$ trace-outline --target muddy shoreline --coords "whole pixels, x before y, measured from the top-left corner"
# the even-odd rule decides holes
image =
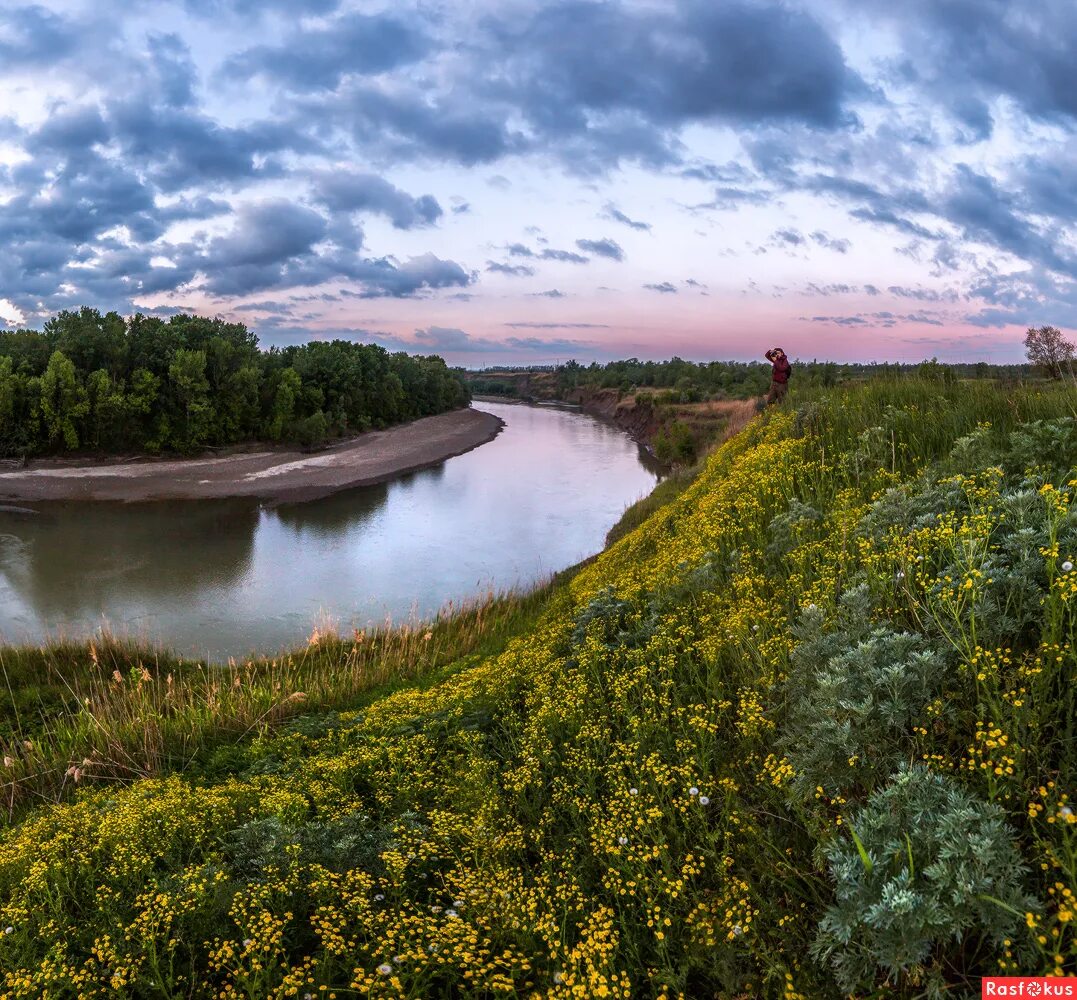
[[[451,411],[356,437],[316,453],[265,448],[220,456],[185,459],[144,459],[86,463],[60,459],[34,461],[26,468],[0,472],[0,501],[101,500],[134,502],[151,500],[249,497],[275,503],[308,501],[350,488],[377,484],[435,465],[491,441],[505,424],[492,414],[470,408]]]

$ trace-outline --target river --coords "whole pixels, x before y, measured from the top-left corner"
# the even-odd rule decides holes
[[[390,618],[397,623],[431,615],[450,601],[458,602],[494,591],[529,586],[601,549],[606,532],[629,504],[652,489],[658,475],[645,452],[621,432],[586,415],[565,408],[482,401],[474,406],[502,417],[506,428],[491,442],[439,465],[378,486],[352,490],[315,501],[269,508],[246,499],[148,502],[26,503],[38,513],[0,512],[0,641],[35,644],[50,638],[86,638],[101,629],[217,662],[257,653],[272,654],[304,643],[315,627],[330,625],[345,633]]]

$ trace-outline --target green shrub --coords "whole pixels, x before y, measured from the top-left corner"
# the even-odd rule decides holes
[[[857,642],[843,635],[846,651],[819,662],[813,662],[810,647],[795,657],[798,666],[790,680],[792,710],[784,746],[796,773],[793,786],[808,797],[820,786],[829,794],[849,795],[855,788],[869,791],[893,772],[901,760],[911,727],[938,689],[946,671],[942,657],[928,646],[921,636],[879,628]]]
[[[697,448],[691,428],[684,422],[675,420],[657,434],[654,441],[655,454],[661,461],[672,464],[690,464],[696,460]]]
[[[866,994],[875,988],[880,967],[891,981],[923,986],[926,997],[940,997],[944,991],[941,957],[932,954],[937,945],[979,938],[998,944],[1015,933],[1033,905],[1019,884],[1025,870],[1011,830],[998,807],[978,800],[952,780],[917,765],[900,769],[887,787],[875,793],[850,822],[850,835],[837,837],[822,850],[835,885],[835,901],[821,919],[813,949],[815,956],[832,963],[839,985],[845,993]],[[953,961],[959,953],[951,951],[947,959]]]

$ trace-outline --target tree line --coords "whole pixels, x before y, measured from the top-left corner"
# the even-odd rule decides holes
[[[139,314],[126,319],[117,313],[86,308],[58,313],[39,330],[0,331],[0,455],[10,457],[80,450],[115,452],[192,452],[202,448],[261,440],[319,446],[329,438],[378,428],[467,405],[471,395],[459,371],[448,368],[441,357],[391,353],[380,347],[339,340],[260,350],[256,335],[243,324],[185,314],[167,319]]]
[[[686,403],[725,398],[748,398],[765,393],[771,381],[771,365],[767,363],[724,361],[694,362],[675,357],[665,361],[644,361],[632,358],[601,364],[584,365],[571,361],[554,369],[558,397],[577,387],[614,388],[624,392],[646,389],[662,390],[662,400]],[[793,379],[797,385],[829,387],[878,376],[913,375],[935,381],[950,382],[965,379],[991,379],[999,382],[1014,383],[1041,375],[1052,379],[1067,375],[1070,355],[1065,355],[1056,338],[1048,349],[1029,350],[1029,362],[997,365],[980,362],[943,363],[935,359],[917,363],[880,362],[867,364],[795,359]],[[474,392],[477,384],[486,384],[481,374],[470,379]],[[492,384],[481,392],[498,392]],[[487,374],[498,369],[485,369]]]

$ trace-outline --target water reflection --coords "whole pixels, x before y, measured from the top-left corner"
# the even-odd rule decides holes
[[[35,517],[22,516],[16,523],[0,511],[0,571],[31,605],[38,617],[69,619],[140,594],[159,599],[182,599],[195,587],[232,585],[248,573],[259,516],[257,505],[245,500],[227,500],[185,505],[161,502],[134,505],[61,503],[48,505]]]
[[[492,589],[526,586],[600,549],[606,531],[626,506],[652,487],[656,474],[645,466],[646,454],[617,430],[580,414],[552,408],[478,403],[506,420],[506,429],[490,444],[385,485],[345,492],[315,502],[264,509],[249,501],[178,501],[137,504],[93,503],[33,504],[38,516],[0,511],[0,634],[6,641],[37,641],[47,634],[85,635],[106,621],[116,631],[159,641],[187,653],[220,659],[257,650],[270,652],[302,642],[318,619],[331,618],[343,631],[376,620],[431,614],[445,603]]]
[[[389,484],[382,484],[338,493],[316,502],[283,504],[275,508],[275,516],[281,524],[291,528],[297,536],[328,537],[344,532],[359,530],[363,525],[372,521],[379,509],[386,504],[389,493]]]

